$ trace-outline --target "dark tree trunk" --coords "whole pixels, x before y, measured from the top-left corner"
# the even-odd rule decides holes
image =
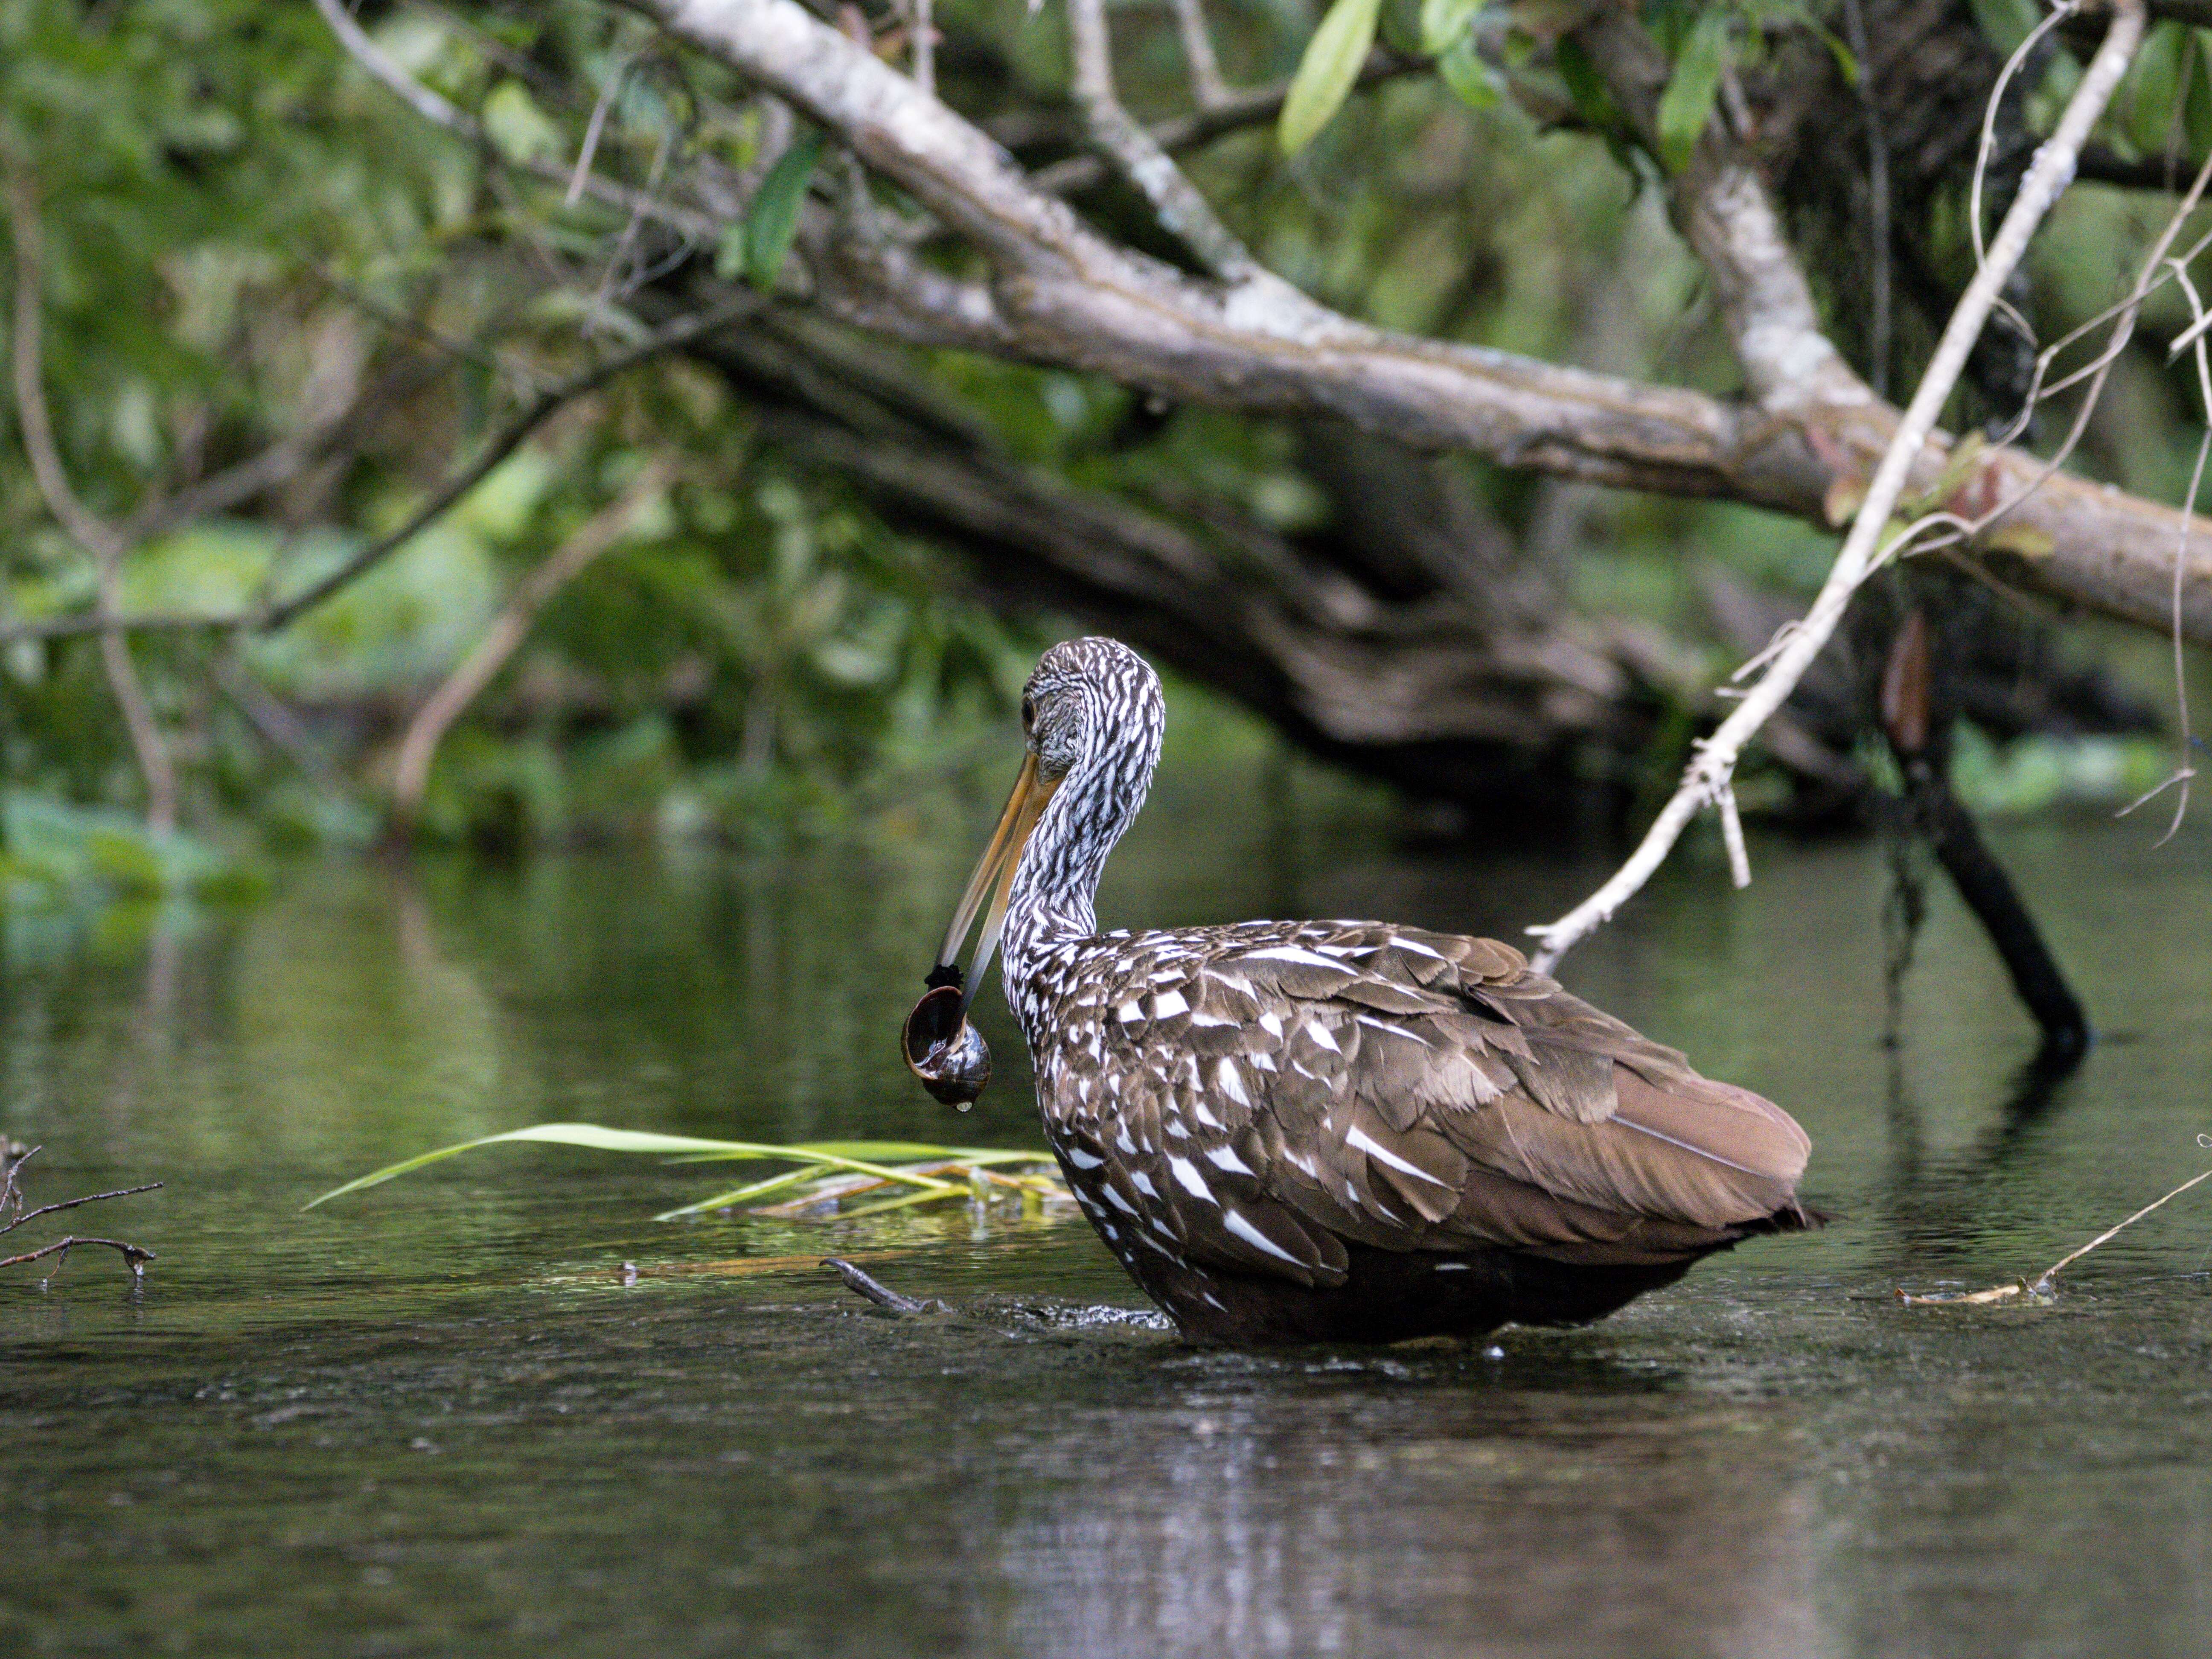
[[[2020,998],[2042,1032],[2042,1060],[2050,1066],[2069,1066],[2086,1052],[2093,1036],[2086,1012],[2071,989],[2008,874],[1991,853],[1949,782],[1952,740],[1961,707],[1960,661],[1949,647],[1945,622],[1931,623],[1926,606],[1910,601],[1887,653],[1879,694],[1881,724],[1902,774],[1906,832],[1923,837],[1995,948]]]

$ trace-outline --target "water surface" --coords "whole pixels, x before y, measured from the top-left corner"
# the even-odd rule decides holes
[[[2000,837],[2109,1039],[2071,1080],[2023,1085],[2030,1036],[1978,939],[1942,893],[1912,979],[1901,1048],[1882,1047],[1882,856],[1871,846],[1755,846],[1759,880],[1740,896],[1703,850],[1571,962],[1570,981],[1702,1064],[1786,1103],[1816,1139],[1810,1195],[1849,1218],[1824,1235],[1756,1243],[1585,1333],[1502,1333],[1495,1350],[1195,1353],[1162,1331],[1086,1227],[917,1214],[826,1228],[739,1218],[654,1224],[719,1174],[553,1150],[500,1149],[302,1215],[307,1196],[381,1162],[463,1137],[555,1117],[720,1136],[907,1135],[1036,1144],[1018,1040],[992,1002],[1000,1080],[968,1119],[928,1102],[899,1068],[893,1036],[972,846],[873,845],[768,860],[700,852],[541,860],[521,868],[298,869],[252,910],[165,918],[150,944],[123,927],[15,918],[0,982],[0,1132],[43,1144],[32,1201],[144,1179],[169,1184],[99,1219],[161,1252],[142,1289],[89,1253],[46,1288],[18,1268],[0,1285],[0,1653],[617,1655],[2015,1655],[2212,1653],[2212,1206],[2187,1197],[2073,1268],[2056,1305],[1964,1311],[1900,1309],[1891,1290],[2029,1274],[2205,1164],[2193,1137],[2212,1128],[2212,835],[2153,852],[2134,825],[2054,821]],[[1601,872],[1594,861],[1402,851],[1364,823],[1305,824],[1164,800],[1111,873],[1110,923],[1369,914],[1506,935],[1560,908]],[[956,1314],[896,1322],[871,1312],[811,1264],[833,1248]]]

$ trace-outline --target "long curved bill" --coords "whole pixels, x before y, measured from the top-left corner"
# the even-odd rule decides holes
[[[931,975],[933,981],[963,984],[956,963],[957,952],[988,898],[989,907],[963,988],[961,1009],[964,1016],[997,951],[1019,856],[1060,780],[1041,780],[1034,752],[1026,755],[1006,806],[955,911],[938,957],[939,973]]]

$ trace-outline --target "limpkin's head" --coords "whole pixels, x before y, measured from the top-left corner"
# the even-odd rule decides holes
[[[981,1094],[991,1071],[988,1047],[967,1020],[968,1011],[997,948],[1023,853],[1054,794],[1073,774],[1082,773],[1087,782],[1083,819],[1073,826],[1079,844],[1064,849],[1073,860],[1096,848],[1090,875],[1141,801],[1158,748],[1164,709],[1158,677],[1136,653],[1116,641],[1094,636],[1056,644],[1042,655],[1024,688],[1020,708],[1026,752],[1011,797],[954,914],[927,984],[931,988],[908,1017],[902,1040],[906,1060],[937,1098],[964,1108]],[[957,955],[988,899],[989,907],[969,969],[963,975]]]

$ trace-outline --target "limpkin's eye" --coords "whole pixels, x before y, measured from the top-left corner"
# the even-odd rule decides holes
[[[1033,728],[1035,715],[1034,702],[1030,697],[1024,696],[1021,706],[1021,719],[1025,733]]]

